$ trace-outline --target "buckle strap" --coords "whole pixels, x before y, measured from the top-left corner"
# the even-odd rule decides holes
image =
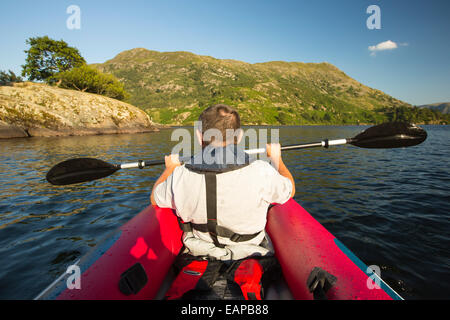
[[[242,234],[236,233],[229,229],[225,227],[217,225],[215,232],[216,235],[221,237],[228,238],[234,242],[243,242],[248,241],[258,236],[263,231],[259,231],[253,234]],[[180,229],[184,232],[192,232],[192,230],[196,230],[201,232],[208,233],[209,231],[207,224],[184,223],[180,218],[179,223]]]
[[[217,233],[219,236],[229,238],[231,241],[236,242],[243,242],[248,241],[258,236],[262,231],[252,234],[239,234],[234,232],[227,228],[221,226],[217,226]]]

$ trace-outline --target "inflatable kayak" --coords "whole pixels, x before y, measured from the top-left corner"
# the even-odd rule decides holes
[[[179,227],[177,218],[172,210],[149,206],[120,228],[107,236],[87,254],[75,263],[35,299],[61,299],[65,300],[80,299],[86,300],[95,299],[109,300],[116,299],[126,300],[131,299],[162,299],[173,278],[172,264],[182,248],[181,236],[182,232]],[[403,299],[293,199],[292,199],[283,205],[276,205],[269,209],[266,230],[272,242],[276,256],[282,268],[283,277],[292,298],[302,300],[314,299],[316,292],[313,287],[329,279],[325,298],[342,300],[357,299],[382,300]],[[72,285],[73,275],[79,270],[78,285]]]

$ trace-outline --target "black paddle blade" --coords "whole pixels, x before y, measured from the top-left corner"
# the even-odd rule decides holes
[[[390,122],[371,127],[367,129],[348,141],[352,145],[364,148],[392,148],[407,147],[417,145],[426,140],[427,136],[427,132],[414,124],[403,122]]]
[[[121,168],[119,166],[110,164],[104,161],[92,158],[77,158],[64,161],[56,165],[47,173],[46,178],[48,182],[54,185],[67,185],[90,181],[102,178],[111,175]]]

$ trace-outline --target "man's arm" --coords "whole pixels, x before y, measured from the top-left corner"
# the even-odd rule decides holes
[[[294,197],[295,193],[295,182],[292,175],[284,163],[281,156],[281,145],[279,144],[267,144],[266,147],[267,154],[271,161],[273,165],[278,171],[281,175],[287,178],[291,181],[293,187],[292,189],[291,198]]]
[[[154,193],[156,189],[157,186],[162,183],[172,174],[176,167],[180,166],[181,164],[179,160],[178,155],[168,155],[170,156],[165,156],[165,164],[166,168],[165,170],[155,183],[152,189],[151,198],[150,196],[151,204],[153,205],[157,205],[154,198]]]

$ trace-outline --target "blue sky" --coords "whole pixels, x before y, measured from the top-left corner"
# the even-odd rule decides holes
[[[450,101],[450,5],[450,1],[384,0],[301,1],[233,0],[224,1],[170,0],[151,1],[137,0],[121,1],[47,0],[35,1],[16,0],[0,2],[0,27],[1,33],[0,70],[12,70],[19,74],[25,59],[26,38],[46,35],[55,39],[61,39],[78,48],[88,63],[104,62],[122,51],[138,47],[161,51],[186,51],[215,57],[240,60],[252,63],[278,60],[308,62],[330,62],[350,76],[366,85],[383,91],[399,99],[415,105]],[[369,30],[365,24],[369,15],[365,10],[371,5],[378,5],[381,11],[381,30]],[[65,12],[70,5],[77,5],[81,10],[81,30],[69,30],[65,24],[70,15]],[[394,49],[374,52],[369,51],[369,46],[375,46],[389,40],[398,46]]]

